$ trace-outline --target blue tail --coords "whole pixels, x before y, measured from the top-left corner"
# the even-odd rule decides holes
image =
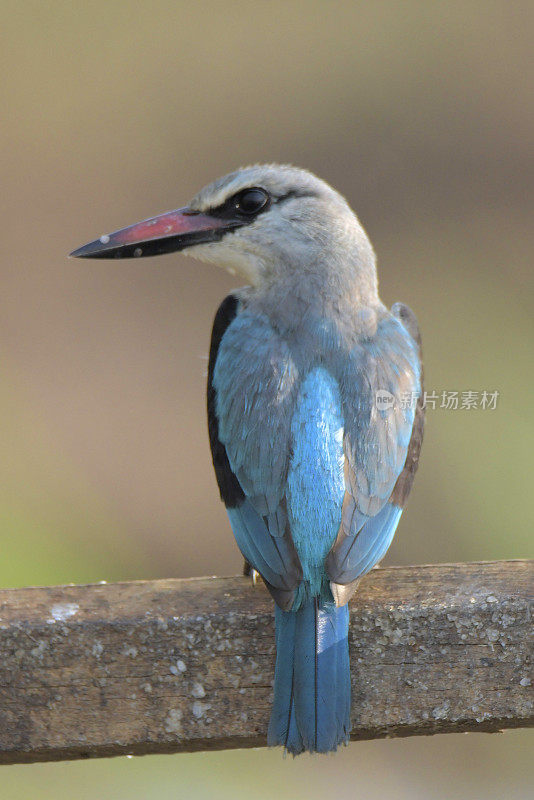
[[[348,605],[338,608],[333,604],[314,598],[296,611],[285,612],[275,606],[276,636],[276,662],[273,705],[268,734],[268,745],[281,745],[294,755],[306,751],[323,753],[336,750],[337,746],[348,741],[350,730],[350,675],[348,645]]]

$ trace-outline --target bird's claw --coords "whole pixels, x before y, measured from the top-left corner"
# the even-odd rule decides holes
[[[246,561],[244,562],[243,575],[246,577],[250,577],[252,582],[253,587],[255,587],[260,577],[260,573],[256,570]]]
[[[255,587],[260,577],[260,573],[252,567],[251,572],[251,578],[253,587]]]

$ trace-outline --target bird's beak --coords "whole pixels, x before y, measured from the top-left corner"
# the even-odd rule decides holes
[[[241,220],[222,218],[202,213],[187,207],[165,213],[103,236],[73,251],[69,256],[85,258],[101,258],[105,259],[116,258],[144,257],[168,253],[181,250],[189,246],[220,240],[226,232],[242,225]]]

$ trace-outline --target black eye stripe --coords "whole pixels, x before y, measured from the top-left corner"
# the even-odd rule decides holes
[[[317,197],[318,195],[311,191],[293,189],[282,195],[270,195],[263,187],[251,186],[243,189],[230,197],[221,205],[206,211],[209,215],[224,219],[242,219],[244,224],[251,222],[260,214],[268,210],[272,204],[280,204],[295,198]],[[257,208],[255,208],[251,195],[256,195]],[[263,196],[264,202],[259,201]]]
[[[204,212],[216,217],[226,219],[243,219],[243,224],[253,220],[258,214],[267,210],[270,206],[271,202],[271,198],[268,192],[260,187],[248,187],[231,196],[222,205]]]

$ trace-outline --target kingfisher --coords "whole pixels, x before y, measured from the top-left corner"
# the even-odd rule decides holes
[[[406,304],[396,303],[389,310],[379,299],[375,252],[361,224],[342,195],[309,171],[287,165],[267,164],[240,169],[203,188],[187,206],[110,233],[74,251],[71,256],[103,259],[141,257],[179,251],[222,267],[246,284],[225,297],[215,316],[209,354],[207,396],[209,438],[217,482],[237,544],[247,563],[261,576],[275,603],[276,659],[273,703],[267,739],[269,745],[280,745],[291,754],[334,751],[349,740],[351,728],[351,694],[348,603],[362,577],[380,562],[391,544],[417,469],[424,428],[421,340],[415,315]]]

